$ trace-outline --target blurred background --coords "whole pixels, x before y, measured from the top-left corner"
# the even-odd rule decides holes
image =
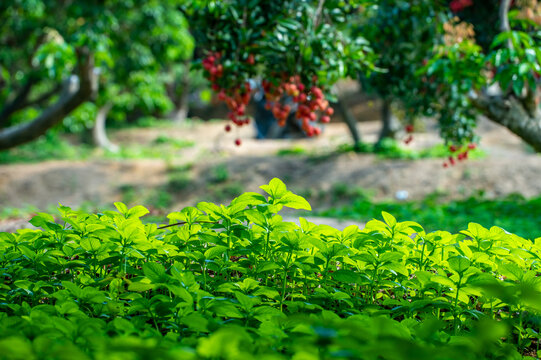
[[[392,213],[399,221],[412,220],[423,224],[427,230],[443,229],[454,232],[467,227],[468,222],[478,222],[487,227],[495,225],[532,239],[541,235],[541,156],[507,129],[479,116],[476,132],[482,140],[467,160],[447,167],[449,151],[440,138],[437,121],[425,115],[414,119],[413,141],[408,141],[405,111],[373,89],[379,86],[363,78],[339,81],[333,88],[335,114],[319,136],[307,138],[293,119],[280,129],[256,91],[246,112],[255,118],[250,125],[225,131],[227,108],[217,99],[200,68],[191,66],[202,58],[184,1],[117,1],[105,6],[97,1],[83,2],[35,0],[4,0],[0,7],[0,134],[17,129],[34,140],[13,147],[7,140],[0,152],[0,231],[11,231],[24,225],[38,211],[56,212],[58,204],[91,211],[111,209],[114,201],[147,206],[151,211],[146,221],[165,222],[167,213],[205,201],[227,203],[245,191],[256,191],[274,177],[282,179],[290,190],[308,199],[314,210],[311,214],[292,212],[286,216],[302,216],[342,228],[352,223],[362,224],[386,211]],[[43,125],[21,130],[36,119]],[[234,144],[236,138],[243,140],[240,147]],[[45,123],[55,123],[42,130]]]

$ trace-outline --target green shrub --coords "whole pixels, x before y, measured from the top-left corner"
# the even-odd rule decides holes
[[[371,219],[377,217],[383,211],[387,211],[400,218],[410,218],[415,217],[429,232],[441,229],[452,232],[457,232],[467,226],[469,222],[475,222],[485,226],[498,226],[508,231],[527,238],[533,238],[541,236],[541,197],[526,199],[519,195],[510,195],[504,198],[494,199],[487,199],[481,194],[462,200],[442,201],[441,196],[437,194],[431,195],[420,201],[390,201],[376,202],[366,193],[354,194],[355,189],[350,186],[347,190],[342,184],[337,184],[333,189],[332,194],[341,189],[347,193],[352,200],[349,204],[339,207],[332,208],[321,211],[319,215],[331,217],[348,218],[359,220]]]
[[[290,192],[280,180],[274,179],[262,188],[268,195],[244,193],[227,206],[205,202],[168,215],[169,225],[143,224],[140,218],[149,212],[142,205],[128,209],[123,203],[116,203],[117,210],[91,214],[61,206],[58,220],[43,212],[30,221],[40,230],[19,230],[17,234],[0,233],[0,259],[3,281],[0,291],[0,359],[122,359],[520,359],[523,353],[534,354],[538,347],[541,306],[540,256],[541,239],[531,242],[496,227],[488,229],[474,223],[457,235],[441,231],[426,233],[417,222],[398,222],[389,213],[382,213],[384,221],[371,220],[362,231],[353,225],[342,231],[323,225],[317,226],[301,218],[300,225],[283,221],[279,213],[283,207],[311,210],[305,199]]]
[[[388,159],[397,159],[412,160],[428,158],[440,158],[445,159],[454,154],[449,151],[449,147],[443,144],[439,144],[423,149],[413,149],[403,145],[399,141],[389,138],[385,138],[381,143],[375,144],[364,143],[362,142],[358,143],[356,148],[353,144],[345,144],[338,146],[337,152],[342,153],[350,152],[369,153],[373,153],[378,155],[378,157]],[[481,159],[486,157],[486,153],[477,147],[476,149],[469,151],[469,159]]]

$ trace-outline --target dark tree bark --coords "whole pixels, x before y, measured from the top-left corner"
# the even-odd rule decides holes
[[[23,107],[38,106],[44,105],[51,97],[58,93],[62,90],[62,84],[58,84],[55,86],[50,90],[42,94],[36,98],[34,99],[28,99],[23,105]]]
[[[395,139],[398,131],[400,130],[400,125],[398,121],[392,112],[391,106],[392,102],[387,99],[383,99],[382,107],[381,111],[382,121],[382,126],[379,137],[378,142],[379,143],[386,138],[390,138]]]
[[[357,125],[357,121],[351,112],[344,104],[339,98],[335,104],[337,109],[340,113],[349,130],[354,142],[354,150],[359,152],[360,148],[361,137]]]
[[[108,137],[106,131],[106,120],[108,114],[112,108],[113,104],[112,103],[108,103],[103,106],[99,108],[97,113],[96,118],[94,125],[92,129],[92,137],[94,145],[98,147],[103,148],[107,150],[115,153],[119,151],[119,146],[111,142]]]
[[[78,77],[72,76],[64,83],[64,87],[58,101],[47,108],[37,117],[31,121],[6,128],[0,131],[0,150],[8,149],[36,139],[43,134],[49,129],[62,121],[62,119],[86,101],[90,100],[97,89],[97,76],[94,72],[93,56],[83,51],[79,50],[77,54],[78,56]]]
[[[190,80],[190,76],[189,72],[190,68],[190,61],[188,60],[184,62],[184,71],[181,76],[180,81],[176,81],[169,85],[167,89],[168,94],[173,103],[175,107],[169,116],[174,123],[180,123],[184,121],[187,117],[189,109]],[[179,86],[181,90],[180,94],[177,93],[177,89]]]
[[[10,116],[17,111],[24,108],[24,105],[29,94],[34,84],[34,79],[30,76],[26,82],[11,100],[8,100],[0,112],[0,126],[5,126],[9,121]]]
[[[473,104],[486,116],[491,120],[507,128],[533,147],[536,152],[541,152],[541,111],[538,106],[532,109],[530,105],[525,105],[524,102],[511,95],[506,97],[499,95],[489,96],[491,95],[482,94],[472,100]]]

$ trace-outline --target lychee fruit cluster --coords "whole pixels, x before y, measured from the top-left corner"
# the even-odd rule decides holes
[[[219,63],[222,56],[220,52],[211,52],[203,59],[202,64],[207,76],[211,83],[212,89],[218,93],[218,99],[226,104],[229,110],[228,117],[235,125],[239,126],[249,124],[250,119],[246,114],[246,108],[251,98],[251,87],[248,82],[226,89],[221,87],[218,82],[224,75],[223,65]],[[253,54],[250,54],[246,61],[250,65],[255,65],[255,60]],[[231,127],[228,123],[225,128],[226,133],[231,131]],[[240,139],[236,139],[235,143],[238,147],[241,143]]]
[[[321,134],[321,129],[313,124],[318,120],[322,123],[330,123],[330,116],[334,115],[334,110],[326,99],[321,88],[315,85],[309,87],[302,82],[299,75],[289,76],[283,75],[280,84],[275,86],[272,82],[264,80],[262,84],[267,101],[266,108],[271,111],[278,121],[279,126],[284,126],[289,115],[292,109],[290,105],[282,103],[286,95],[298,106],[294,116],[302,122],[302,128],[308,137]],[[313,76],[312,82],[317,84],[317,77]]]
[[[447,161],[443,163],[443,168],[448,168],[449,166],[453,166],[457,164],[457,161],[463,161],[468,159],[469,153],[472,149],[473,151],[476,147],[476,143],[470,143],[466,146],[450,145],[448,150],[453,154],[448,157]]]
[[[405,130],[408,135],[407,136],[404,141],[404,142],[407,146],[409,144],[413,141],[413,137],[412,133],[414,132],[414,125],[412,124],[408,124],[405,126]]]

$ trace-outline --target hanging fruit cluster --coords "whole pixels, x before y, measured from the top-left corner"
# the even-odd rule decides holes
[[[312,84],[310,87],[303,83],[299,75],[291,76],[283,75],[280,83],[276,87],[271,81],[263,80],[262,85],[267,101],[266,108],[272,111],[280,126],[284,126],[291,111],[295,109],[295,117],[302,122],[302,128],[308,137],[321,134],[321,128],[314,125],[318,120],[322,123],[330,123],[330,117],[334,112],[333,108],[329,106],[328,100],[326,100],[321,87],[317,87],[317,76],[312,76]],[[287,104],[288,98],[293,102],[294,106]]]
[[[477,148],[475,143],[470,143],[467,145],[462,146],[452,145],[449,146],[449,151],[453,154],[448,157],[448,161],[443,163],[443,167],[446,168],[456,165],[457,161],[462,161],[467,160],[469,156],[469,152]]]
[[[405,144],[407,145],[413,141],[413,137],[412,133],[414,132],[414,125],[412,124],[408,124],[405,126],[405,130],[408,135],[404,141]]]
[[[235,125],[240,126],[247,124],[249,124],[250,120],[245,114],[247,106],[251,97],[251,87],[249,83],[245,82],[241,85],[236,85],[231,88],[222,88],[219,82],[223,75],[223,65],[219,62],[222,57],[221,52],[211,52],[203,59],[202,64],[206,72],[205,74],[211,83],[212,89],[218,93],[218,99],[226,104],[229,110],[228,117]],[[252,54],[248,57],[252,66],[254,62]]]

